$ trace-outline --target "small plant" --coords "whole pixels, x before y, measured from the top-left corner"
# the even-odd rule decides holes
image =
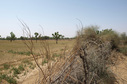
[[[29,67],[30,69],[34,69],[36,67],[31,65]]]
[[[19,65],[18,69],[21,71],[24,71],[25,70],[23,66],[24,65]]]
[[[8,64],[4,64],[4,69],[9,69],[10,67],[10,65]]]
[[[61,54],[54,53],[53,55],[53,59],[55,57],[59,57],[60,55]]]
[[[14,75],[20,74],[21,73],[19,69],[17,68],[12,68]]]
[[[29,65],[33,65],[34,64],[30,61],[26,59],[22,61],[24,62],[22,63],[25,63]]]
[[[45,58],[44,61],[43,60],[42,65],[46,64],[44,63],[48,63],[48,62]]]

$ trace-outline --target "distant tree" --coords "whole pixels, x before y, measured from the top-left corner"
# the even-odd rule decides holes
[[[36,32],[34,33],[36,41],[37,43],[37,40],[39,35],[40,34]]]
[[[39,39],[40,41],[42,39],[42,35],[40,33],[38,37]]]
[[[22,36],[18,39],[23,40],[26,38]]]
[[[8,36],[7,35],[6,40],[10,40],[10,38],[12,37]]]
[[[14,33],[12,32],[10,32],[10,34],[11,36],[7,38],[10,38],[10,42],[11,42],[16,39],[16,37]]]
[[[61,35],[61,39],[64,39],[64,35]]]
[[[42,39],[46,40],[51,38],[48,36],[43,36]]]
[[[62,35],[59,34],[59,32],[54,32],[56,33],[52,34],[53,37],[56,41],[56,45],[58,42],[58,38],[59,40]]]
[[[0,39],[2,39],[1,36],[0,34]]]

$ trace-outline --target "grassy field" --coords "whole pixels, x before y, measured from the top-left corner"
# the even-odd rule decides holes
[[[29,57],[30,57],[30,53],[28,49],[24,43],[22,42],[24,41],[18,40],[12,42],[5,40],[0,40],[0,64],[2,64],[6,62],[14,61],[22,59]],[[61,52],[65,50],[66,47],[66,50],[71,50],[74,45],[75,41],[76,40],[59,40],[57,45],[55,42],[55,40],[49,40],[46,42],[50,44],[49,45],[51,53],[60,53],[58,54],[63,53]],[[39,50],[43,48],[41,48],[42,42],[41,44],[39,40],[36,44],[36,41],[33,41],[35,48],[34,53],[38,54],[38,53],[42,52]]]

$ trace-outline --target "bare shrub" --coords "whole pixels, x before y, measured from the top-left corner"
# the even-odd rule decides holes
[[[83,62],[84,73],[85,75],[84,84],[100,84],[104,83],[109,84],[113,84],[115,80],[114,76],[113,75],[108,69],[109,60],[111,57],[111,48],[112,46],[111,41],[112,39],[116,40],[112,37],[109,41],[105,40],[107,41],[101,39],[100,37],[93,28],[95,27],[90,28],[89,26],[88,28],[84,29],[81,30],[85,33],[79,32],[78,32],[77,45],[75,46],[80,46],[79,50],[80,49],[77,53],[78,53]],[[109,82],[106,83],[107,79]]]

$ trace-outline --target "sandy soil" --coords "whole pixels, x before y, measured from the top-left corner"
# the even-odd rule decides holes
[[[113,72],[116,76],[118,83],[119,84],[127,84],[127,57],[122,57],[122,59],[119,59],[119,60],[116,66],[112,67]]]
[[[19,75],[20,79],[17,79],[18,83],[19,84],[36,84],[37,83],[39,78],[39,74],[42,75],[40,72],[40,69],[36,66],[37,67],[32,70],[28,72],[27,73],[25,76],[21,74],[20,73],[20,77]],[[44,69],[46,66],[46,64],[42,67],[42,66],[40,67]],[[40,59],[39,58],[38,63],[40,63],[42,59]]]
[[[115,75],[118,82],[115,84],[127,84],[127,57],[124,56],[118,60],[116,66],[111,67],[111,69]],[[20,77],[19,81],[18,79],[19,83],[17,84],[37,84],[38,80],[37,82],[39,76],[39,72],[38,68],[35,68],[35,69],[29,72],[28,73],[26,76]],[[46,65],[42,67],[43,68],[45,68]]]
[[[39,73],[37,68],[34,69],[34,70],[30,72],[24,77],[20,78],[21,79],[17,81],[19,81],[19,84],[35,84],[38,78],[39,74],[37,73]]]

